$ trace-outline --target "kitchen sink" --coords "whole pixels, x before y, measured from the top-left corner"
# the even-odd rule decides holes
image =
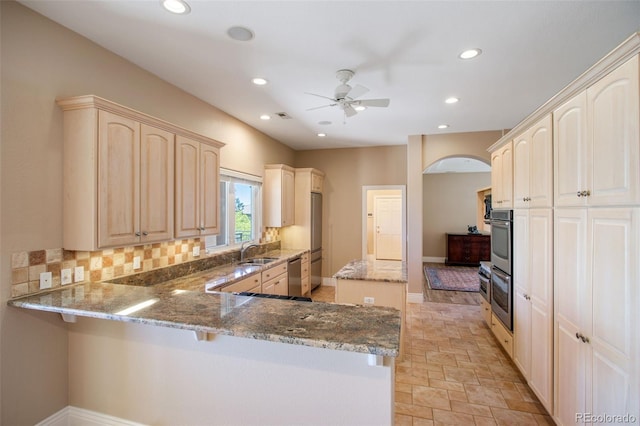
[[[255,258],[246,260],[239,263],[239,264],[244,265],[264,265],[275,261],[279,259],[278,258],[266,257],[262,257],[260,258]]]

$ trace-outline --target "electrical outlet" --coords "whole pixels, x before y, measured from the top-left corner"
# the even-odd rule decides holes
[[[375,301],[374,297],[364,297],[364,303],[367,304],[374,304],[375,302]]]
[[[133,269],[140,269],[141,267],[141,261],[140,256],[135,256],[133,259]]]
[[[72,272],[70,268],[68,269],[62,269],[61,272],[61,285],[66,285],[71,283],[72,281]]]
[[[52,273],[50,272],[44,272],[40,273],[40,289],[46,289],[51,288],[52,284]]]
[[[79,267],[75,267],[74,272],[75,278],[75,283],[84,281],[84,268],[81,266],[77,266]]]
[[[193,256],[196,257],[200,256],[200,246],[198,245],[193,247]]]

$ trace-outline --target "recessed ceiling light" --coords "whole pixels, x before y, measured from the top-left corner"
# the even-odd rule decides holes
[[[269,82],[266,79],[258,77],[252,79],[253,84],[258,85],[265,85]]]
[[[446,124],[442,124],[437,127],[440,129],[445,129],[449,127],[450,126]]]
[[[459,100],[458,98],[454,97],[450,97],[445,100],[445,103],[449,104],[453,104],[458,102]]]
[[[459,58],[462,59],[471,59],[476,57],[482,53],[482,50],[478,48],[472,48],[474,49],[470,49],[466,50],[459,54]]]
[[[264,114],[260,116],[260,119],[263,120],[270,120],[271,116],[270,118],[270,115]]]
[[[367,108],[365,106],[359,105],[360,106],[356,106],[353,108],[357,111],[363,111]]]
[[[326,137],[326,134],[324,133],[317,133],[317,136],[320,137]]]
[[[184,1],[182,0],[161,0],[161,3],[166,10],[175,14],[188,14],[191,9],[189,5]]]
[[[227,31],[228,36],[233,39],[239,41],[248,41],[254,39],[254,34],[251,30],[244,27],[238,26],[233,26],[235,27],[230,27]]]

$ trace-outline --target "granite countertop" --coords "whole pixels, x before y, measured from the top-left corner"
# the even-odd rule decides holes
[[[399,354],[401,314],[397,309],[383,307],[347,305],[317,302],[305,302],[241,296],[232,293],[204,292],[205,286],[213,280],[223,280],[222,286],[278,264],[305,251],[277,250],[262,255],[281,259],[262,267],[258,266],[244,267],[246,271],[235,274],[237,264],[226,265],[146,286],[107,282],[89,283],[60,288],[53,291],[9,300],[8,304],[14,307],[110,320],[139,323],[277,342],[395,357]],[[131,307],[146,306],[141,309],[131,312]]]
[[[333,277],[334,279],[353,280],[359,280],[389,282],[398,283],[407,283],[407,273],[406,262],[397,261],[375,260],[353,260],[339,270]]]

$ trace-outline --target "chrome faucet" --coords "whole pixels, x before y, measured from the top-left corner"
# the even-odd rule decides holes
[[[247,250],[253,247],[258,247],[258,244],[251,244],[245,247],[245,245],[246,243],[250,243],[250,241],[245,241],[243,244],[242,242],[240,253],[240,260],[241,262],[244,261],[245,254]]]

